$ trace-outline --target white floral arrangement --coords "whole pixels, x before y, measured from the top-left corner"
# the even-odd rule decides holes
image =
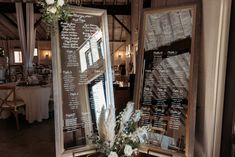
[[[53,26],[54,23],[60,20],[67,21],[69,19],[70,13],[68,9],[67,5],[66,5],[64,0],[39,0],[38,2],[41,7],[42,7],[41,11],[42,15],[42,19],[49,25],[47,26]]]
[[[138,145],[147,142],[149,127],[144,126],[142,127],[138,127],[138,122],[141,118],[142,111],[138,110],[134,111],[134,103],[132,102],[128,102],[126,108],[115,118],[115,113],[114,108],[112,108],[105,110],[104,108],[102,109],[98,124],[98,135],[92,137],[93,142],[97,145],[97,147],[98,151],[109,157],[130,157],[134,155],[136,153],[138,153]]]

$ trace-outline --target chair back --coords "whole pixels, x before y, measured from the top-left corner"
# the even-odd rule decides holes
[[[0,86],[0,109],[10,107],[8,108],[15,107],[16,105],[16,101],[15,86]]]

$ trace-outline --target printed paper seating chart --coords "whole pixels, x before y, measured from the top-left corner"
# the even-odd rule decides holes
[[[162,13],[158,13],[150,15],[148,17],[146,20],[147,22],[145,30],[145,45],[144,47],[146,51],[154,49],[156,49],[159,47],[168,45],[172,42],[176,41],[180,39],[183,39],[189,36],[191,37],[192,36],[191,31],[192,33],[192,19],[191,15],[190,10],[186,9],[185,10],[175,11],[170,11]]]

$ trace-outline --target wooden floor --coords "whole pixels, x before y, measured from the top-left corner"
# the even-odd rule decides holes
[[[0,156],[3,157],[55,157],[55,150],[54,125],[54,121],[52,118],[48,120],[44,120],[42,123],[36,122],[32,124],[28,124],[24,117],[22,117],[24,116],[20,117],[20,125],[21,129],[20,130],[16,130],[15,121],[14,117],[10,117],[9,119],[4,120],[0,120]]]

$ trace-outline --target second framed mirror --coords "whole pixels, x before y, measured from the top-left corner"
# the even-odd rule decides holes
[[[196,5],[187,5],[185,6],[156,9],[152,9],[144,10],[142,21],[143,25],[139,41],[139,52],[138,57],[137,76],[135,88],[134,100],[138,108],[142,110],[143,114],[140,126],[141,125],[150,125],[151,129],[149,133],[149,140],[147,144],[142,146],[140,150],[145,153],[157,156],[193,156],[195,119],[197,72],[197,55],[195,49],[195,37],[196,15]]]

